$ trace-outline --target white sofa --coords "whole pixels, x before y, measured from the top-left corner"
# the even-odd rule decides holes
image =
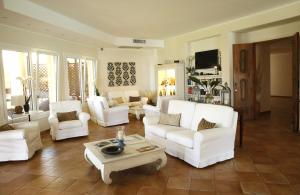
[[[129,121],[128,114],[129,107],[126,105],[122,105],[109,108],[108,102],[107,101],[105,97],[99,96],[95,96],[87,99],[92,121],[104,127],[117,125],[130,122]]]
[[[136,97],[140,96],[140,94],[138,90],[127,90],[125,91],[111,91],[107,92],[107,96],[109,105],[114,106],[115,106],[115,101],[112,99],[121,97],[123,99],[124,103],[119,105],[128,105],[129,107],[133,106],[137,106],[139,105],[141,106],[147,104],[148,98],[146,97],[141,97],[141,100],[137,102],[129,102],[129,97]]]
[[[0,162],[6,161],[27,160],[31,158],[36,151],[42,148],[42,144],[40,136],[40,132],[38,122],[34,121],[35,122],[26,122],[11,124],[15,129],[16,130],[2,131],[0,133]]]
[[[88,120],[90,119],[90,115],[88,113],[82,112],[81,102],[77,100],[70,100],[66,101],[63,101],[50,103],[50,115],[48,121],[49,119],[50,128],[51,126],[50,133],[51,135],[53,140],[60,140],[68,138],[83,136],[87,136],[89,134],[88,127]],[[59,122],[57,118],[57,113],[60,112],[70,112],[72,111],[77,111],[77,114],[78,120],[75,120]]]
[[[235,137],[237,125],[238,113],[236,112],[230,107],[218,105],[206,104],[197,103],[179,100],[172,100],[169,102],[168,113],[173,114],[181,113],[180,127],[159,124],[159,116],[148,117],[144,117],[143,121],[145,126],[145,138],[151,140],[166,147],[166,152],[171,155],[177,157],[198,168],[202,168],[215,163],[229,159],[234,158],[234,149]],[[216,123],[216,128],[197,131],[198,125],[203,118],[208,121]]]
[[[160,112],[165,113],[169,112],[168,111],[168,110],[169,101],[172,100],[180,99],[176,96],[158,96],[157,98],[157,102],[156,106],[148,105],[149,104],[143,105],[144,113],[146,114],[144,115],[148,117],[155,116],[159,116]]]

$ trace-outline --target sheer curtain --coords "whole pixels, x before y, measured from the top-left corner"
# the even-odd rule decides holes
[[[6,101],[5,84],[4,77],[4,73],[2,59],[2,55],[0,55],[0,126],[7,122],[7,116]]]

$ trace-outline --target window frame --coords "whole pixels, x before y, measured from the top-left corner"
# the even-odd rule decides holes
[[[86,82],[85,73],[86,72],[82,72],[82,70],[86,71],[87,70],[86,67],[84,68],[81,67],[81,63],[83,59],[85,62],[85,67],[86,65],[86,61],[89,60],[93,62],[93,75],[95,82],[97,78],[97,62],[96,58],[88,56],[77,55],[73,54],[65,54],[64,56],[63,54],[64,64],[64,76],[65,82],[64,80],[65,86],[68,86],[67,90],[65,90],[64,98],[69,97],[69,87],[68,70],[68,63],[67,58],[72,58],[79,61],[80,69],[79,67],[80,73],[79,71],[80,79],[79,77],[80,87],[80,97],[81,97],[80,101],[83,102],[87,100],[85,100],[86,98],[84,92],[84,83]],[[93,94],[89,94],[89,96],[95,95],[95,91]],[[83,79],[82,77],[83,75]]]

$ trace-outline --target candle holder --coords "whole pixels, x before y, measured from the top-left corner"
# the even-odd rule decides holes
[[[119,146],[123,148],[125,145],[124,141],[125,137],[125,127],[123,126],[118,126],[117,128],[117,132],[116,139],[118,143],[118,147]]]

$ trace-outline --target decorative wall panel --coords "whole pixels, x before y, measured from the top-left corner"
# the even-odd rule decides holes
[[[136,69],[135,62],[108,62],[107,66],[108,76],[107,74],[108,80],[108,87],[123,86],[132,86],[136,84]]]

